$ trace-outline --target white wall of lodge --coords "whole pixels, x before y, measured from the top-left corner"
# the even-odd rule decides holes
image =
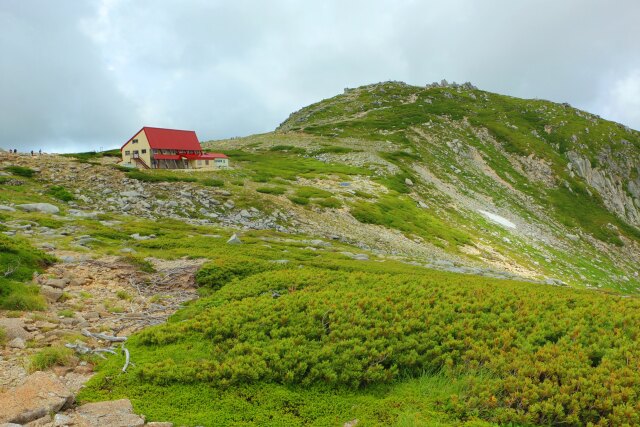
[[[122,158],[121,164],[129,166],[129,165],[144,168],[144,166],[138,161],[135,159],[140,159],[151,168],[151,149],[144,130],[142,130],[121,148]]]

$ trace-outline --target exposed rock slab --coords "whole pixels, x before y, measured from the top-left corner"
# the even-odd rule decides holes
[[[134,414],[131,402],[127,399],[120,400],[91,403],[83,405],[77,408],[73,416],[73,425],[85,427],[137,427],[145,425],[144,419],[138,415]]]
[[[13,423],[24,424],[38,419],[58,411],[73,401],[73,394],[55,376],[49,373],[41,372],[36,372],[28,377],[24,383],[17,387],[0,394],[0,423]]]
[[[29,204],[25,204],[17,205],[18,209],[29,212],[38,212],[54,214],[58,213],[61,210],[57,206],[47,203],[31,203]]]

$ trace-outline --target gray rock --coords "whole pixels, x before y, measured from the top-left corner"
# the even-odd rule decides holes
[[[138,233],[135,233],[129,236],[136,240],[147,240],[155,238],[157,236],[153,235],[143,236]]]
[[[31,335],[25,328],[25,324],[23,319],[17,318],[0,318],[0,327],[4,329],[8,340],[11,340],[18,337],[24,339],[30,339]]]
[[[29,212],[40,212],[44,213],[55,214],[61,210],[57,206],[47,203],[31,203],[29,204],[25,204],[17,205],[17,208]]]
[[[40,287],[40,293],[44,296],[47,301],[52,302],[56,302],[61,298],[62,294],[62,290],[54,288],[50,286],[45,286]]]
[[[409,186],[413,186],[414,184],[412,180],[408,178],[405,178],[405,184]]]
[[[69,281],[68,281],[64,279],[49,279],[43,284],[54,288],[63,289],[69,284]]]
[[[419,207],[425,209],[427,209],[429,206],[425,203],[423,201],[419,201],[417,202]]]
[[[6,205],[0,205],[0,211],[4,211],[13,212],[17,210],[15,208]]]
[[[125,253],[136,253],[137,251],[135,249],[126,247],[127,248],[124,248],[120,249],[120,252]]]
[[[91,403],[83,405],[77,408],[73,417],[74,423],[80,425],[91,427],[139,427],[144,425],[144,419],[133,413],[133,408],[129,399],[123,399],[112,401]]]
[[[72,419],[68,416],[63,414],[56,414],[54,417],[53,421],[54,427],[60,427],[71,424],[72,423]]]
[[[136,191],[124,191],[126,192],[121,192],[120,195],[121,197],[130,198],[137,198],[142,196],[142,194]]]
[[[226,243],[229,244],[242,244],[242,242],[235,232],[227,241]]]
[[[10,348],[20,349],[22,349],[26,348],[26,343],[24,339],[19,337],[17,337],[7,343]]]

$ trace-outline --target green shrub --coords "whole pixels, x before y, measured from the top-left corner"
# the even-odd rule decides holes
[[[119,290],[116,292],[116,296],[120,299],[122,300],[131,301],[132,300],[132,296],[127,292],[123,290]]]
[[[27,167],[17,166],[7,166],[9,167],[5,167],[5,170],[12,173],[12,174],[23,177],[29,178],[33,177],[34,174],[35,176],[36,171],[32,169]]]
[[[309,198],[324,198],[331,197],[332,193],[328,191],[313,187],[300,187],[295,192],[296,196],[300,197]]]
[[[39,290],[37,286],[28,285],[15,281],[5,279],[0,277],[0,309],[29,311],[36,310],[44,310],[46,307],[46,303],[43,297],[39,294]]]
[[[310,201],[308,198],[291,195],[293,196],[288,196],[288,199],[292,202],[299,205],[307,205],[311,202]]]
[[[151,273],[156,272],[155,268],[151,262],[145,259],[141,256],[129,254],[121,258],[126,262],[144,272]]]
[[[4,345],[6,343],[7,339],[7,334],[4,328],[5,327],[0,326],[0,346]]]
[[[67,366],[71,364],[75,358],[72,350],[62,346],[56,346],[44,348],[31,357],[30,370],[32,372],[45,370],[53,366]]]
[[[18,281],[30,281],[35,271],[40,271],[54,262],[55,258],[33,247],[26,241],[22,239],[11,237],[12,238],[0,234],[0,265],[2,269],[2,273],[5,278]]]
[[[199,286],[208,288],[213,290],[217,290],[227,283],[234,279],[242,278],[264,271],[275,269],[275,265],[266,261],[239,256],[230,256],[228,257],[221,257],[203,266],[196,274],[196,282]]]
[[[203,180],[200,182],[204,185],[212,187],[223,187],[224,185],[224,181],[219,179],[208,178]]]
[[[73,318],[75,315],[74,311],[70,309],[66,309],[58,311],[58,316],[64,317],[67,318]]]
[[[281,195],[285,193],[287,189],[283,187],[279,187],[275,186],[277,187],[258,187],[256,190],[257,192],[267,194]]]
[[[325,199],[321,199],[315,202],[316,203],[321,206],[327,208],[339,208],[342,206],[342,202],[338,199],[331,197]]]
[[[75,199],[74,195],[67,190],[62,186],[53,186],[48,189],[47,194],[51,195],[57,199],[64,201],[70,201]]]

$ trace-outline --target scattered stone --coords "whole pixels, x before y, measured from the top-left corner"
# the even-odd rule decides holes
[[[142,194],[136,191],[126,191],[120,193],[120,196],[126,198],[137,198],[142,196]]]
[[[144,419],[138,415],[134,414],[131,402],[127,399],[120,400],[91,403],[83,405],[77,408],[73,417],[73,422],[76,424],[91,427],[139,427],[144,425]]]
[[[242,244],[242,242],[237,235],[238,234],[233,234],[227,241],[226,243],[229,244]]]
[[[44,285],[59,289],[64,289],[69,283],[69,281],[64,279],[48,279],[44,284]]]
[[[17,205],[17,208],[29,212],[39,212],[53,214],[59,213],[60,209],[56,206],[48,203],[31,203],[29,204],[25,204]]]
[[[417,203],[419,207],[425,209],[429,208],[429,206],[425,203],[422,201],[418,201]]]
[[[25,424],[43,417],[60,410],[73,401],[73,394],[54,375],[43,372],[36,372],[28,377],[23,384],[15,388],[0,394],[0,423],[12,423]]]
[[[16,209],[12,207],[5,205],[0,205],[0,211],[5,211],[12,212],[16,211]]]
[[[8,340],[12,340],[15,338],[21,338],[25,340],[30,339],[31,335],[25,328],[25,323],[22,319],[16,318],[0,318],[0,327],[4,329]]]
[[[22,349],[26,348],[26,343],[24,339],[19,337],[16,337],[8,343],[9,348]]]
[[[56,414],[54,417],[53,421],[54,427],[60,427],[68,425],[72,423],[72,419],[68,416],[63,414]]]
[[[133,254],[137,252],[135,249],[126,247],[126,248],[119,249],[121,253],[131,253]]]
[[[409,186],[413,186],[414,184],[412,180],[408,178],[405,178],[405,184]]]
[[[173,423],[169,422],[150,422],[145,425],[148,427],[173,427]]]
[[[133,239],[141,241],[143,240],[147,240],[155,238],[156,236],[152,234],[152,235],[143,236],[138,233],[135,233],[129,236],[133,238]]]
[[[60,299],[62,295],[62,291],[59,289],[54,288],[50,286],[40,286],[40,292],[45,298],[48,302],[56,302]]]

